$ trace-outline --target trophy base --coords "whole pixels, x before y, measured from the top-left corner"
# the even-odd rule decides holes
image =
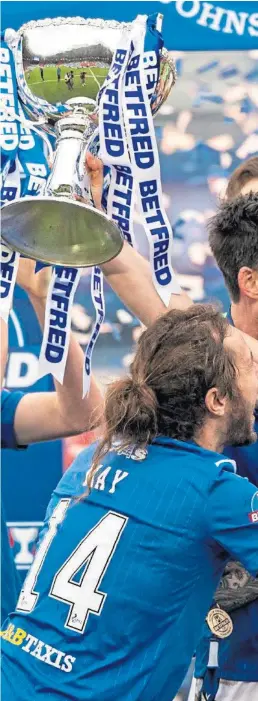
[[[119,254],[123,246],[123,240],[119,229],[113,221],[104,213],[82,203],[62,197],[29,197],[19,199],[7,205],[2,208],[2,239],[10,248],[28,257],[38,261],[54,265],[60,265],[78,268],[99,265],[112,259]]]

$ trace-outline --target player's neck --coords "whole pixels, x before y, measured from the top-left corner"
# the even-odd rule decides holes
[[[222,453],[224,448],[224,439],[225,437],[223,432],[219,430],[215,429],[213,421],[211,426],[209,419],[196,434],[194,440],[196,444],[205,449],[214,452],[218,453]]]
[[[235,326],[237,328],[241,331],[248,334],[254,338],[258,340],[258,303],[251,300],[247,298],[243,298],[237,303],[232,302],[231,307],[231,316]]]

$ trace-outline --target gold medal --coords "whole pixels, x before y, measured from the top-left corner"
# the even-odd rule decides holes
[[[218,606],[219,607],[213,608],[209,611],[206,620],[210,629],[213,634],[222,639],[230,636],[233,630],[233,623],[231,618],[227,612],[226,612]]]

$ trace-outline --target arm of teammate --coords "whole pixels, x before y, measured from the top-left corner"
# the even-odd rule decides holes
[[[112,288],[123,302],[131,311],[147,327],[156,320],[158,316],[165,313],[167,309],[154,287],[150,265],[142,256],[125,241],[121,252],[117,257],[101,266],[106,279]],[[96,208],[102,211],[102,203],[101,203],[103,184],[103,165],[100,159],[87,152],[85,163],[90,181],[90,187],[93,200]],[[171,304],[171,308],[186,309],[192,302],[185,293],[172,295]]]
[[[222,469],[212,486],[207,504],[208,522],[208,529],[213,540],[218,544],[229,554],[231,558],[238,561],[255,577],[258,575],[258,507],[256,503],[258,500],[258,493],[257,488],[247,480],[231,472]]]
[[[242,607],[255,600],[258,598],[258,579],[255,578],[244,569],[239,562],[234,562],[230,561],[225,569],[219,585],[215,593],[214,598],[215,602],[223,609],[229,612]]]
[[[147,327],[156,320],[158,316],[164,314],[167,310],[160,297],[154,287],[149,263],[134,249],[125,241],[122,250],[116,258],[101,266],[106,279],[112,288],[123,302],[138,319]]]
[[[172,293],[168,309],[164,304],[155,289],[153,282],[150,265],[141,255],[126,242],[124,242],[123,249],[117,257],[101,266],[107,280],[113,289],[123,302],[144,325],[148,326],[155,321],[157,317],[169,310],[185,310],[194,303],[182,289],[179,294]],[[86,169],[89,176],[91,193],[96,208],[102,211],[103,169],[103,165],[100,159],[87,152],[85,162]],[[258,341],[242,333],[254,356],[255,360],[258,364]],[[232,333],[239,336],[240,332],[232,326]]]
[[[11,392],[6,389],[2,389],[2,386],[4,381],[8,352],[8,325],[1,319],[1,448],[16,449],[20,447],[25,447],[25,443],[23,446],[19,446],[17,443],[14,427],[15,414],[19,403],[24,395],[23,392],[17,391]]]
[[[45,392],[24,394],[17,405],[14,420],[14,429],[18,446],[59,438],[80,433],[94,428],[101,423],[103,416],[103,401],[102,394],[93,376],[91,378],[90,390],[87,396],[82,400],[82,379],[84,358],[82,350],[72,333],[69,348],[63,385],[55,382],[55,392]],[[28,259],[22,259],[19,266],[18,282],[28,294],[42,329],[44,325],[46,298],[49,280],[49,274],[50,268],[45,268],[34,275],[35,262]]]

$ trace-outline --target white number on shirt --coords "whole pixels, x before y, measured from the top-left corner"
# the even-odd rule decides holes
[[[50,592],[50,596],[70,605],[65,627],[83,633],[90,613],[100,615],[106,598],[106,594],[97,590],[116,548],[128,518],[109,511],[82,540],[54,577]],[[83,570],[78,582],[72,580],[83,566]]]
[[[69,610],[64,627],[83,633],[90,613],[100,615],[107,595],[97,589],[100,584],[117,546],[128,518],[110,511],[100,520],[92,530],[88,532],[55,575],[50,588],[49,596],[69,605]],[[35,557],[34,562],[26,579],[17,604],[17,609],[28,613],[33,610],[38,599],[39,595],[34,589],[40,571],[51,543],[57,531],[58,524],[62,522],[70,502],[70,499],[62,499],[54,510],[49,522],[49,529],[42,541]],[[74,577],[81,571],[79,578],[75,582]]]
[[[46,556],[52,542],[56,534],[58,525],[62,523],[63,520],[68,507],[70,503],[70,499],[61,499],[55,508],[49,520],[49,528],[42,540],[35,556],[33,563],[25,580],[18,601],[16,609],[19,611],[30,613],[34,608],[37,602],[39,595],[39,593],[33,590],[36,585],[39,573],[43,565]]]

